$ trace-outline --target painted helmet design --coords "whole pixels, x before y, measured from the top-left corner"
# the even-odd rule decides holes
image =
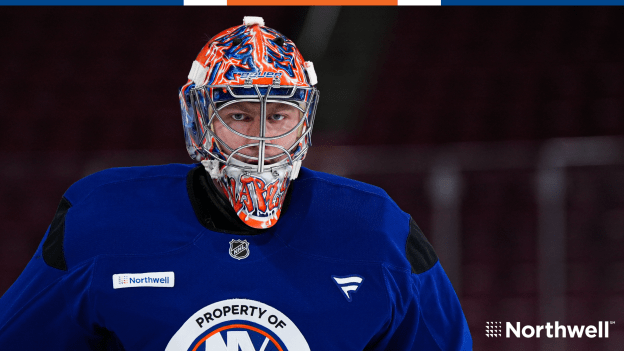
[[[264,21],[259,17],[245,17],[242,25],[230,28],[216,35],[203,48],[192,65],[187,82],[180,90],[179,97],[188,154],[195,160],[201,162],[226,196],[241,220],[252,228],[267,228],[273,226],[279,218],[285,195],[291,180],[297,177],[301,164],[311,143],[311,135],[319,93],[315,86],[317,81],[312,63],[304,61],[294,43],[275,30],[264,26]]]

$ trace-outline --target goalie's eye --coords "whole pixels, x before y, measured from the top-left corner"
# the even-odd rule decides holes
[[[284,115],[278,114],[274,114],[270,116],[269,119],[275,121],[280,121],[285,119],[286,117]]]
[[[231,117],[233,120],[238,121],[243,121],[247,119],[247,116],[243,114],[232,114]]]

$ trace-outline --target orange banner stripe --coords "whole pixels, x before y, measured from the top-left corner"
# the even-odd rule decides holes
[[[358,5],[379,6],[398,5],[398,0],[259,0],[227,0],[227,5],[230,6],[304,6],[319,5],[353,6]]]

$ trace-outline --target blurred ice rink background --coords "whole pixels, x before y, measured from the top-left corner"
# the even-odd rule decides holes
[[[296,41],[305,59],[315,62],[321,94],[311,149],[303,166],[375,184],[386,190],[403,210],[411,214],[432,242],[457,291],[473,335],[475,350],[621,350],[624,334],[624,11],[611,7],[537,8],[408,8],[358,7],[104,8],[100,7],[12,8],[0,7],[0,294],[7,290],[34,253],[66,188],[78,179],[103,168],[191,161],[185,150],[176,90],[183,84],[196,54],[212,35],[242,22],[243,15],[263,16],[266,24]],[[534,325],[549,322],[584,325],[613,320],[609,339],[486,339],[485,321],[506,321]]]

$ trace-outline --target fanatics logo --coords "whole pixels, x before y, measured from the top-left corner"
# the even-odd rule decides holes
[[[340,277],[336,276],[332,276],[332,278],[336,284],[341,290],[348,302],[352,302],[352,298],[349,292],[357,292],[362,283],[364,279],[363,277],[356,275],[351,275],[349,276]]]
[[[241,260],[248,257],[249,255],[249,243],[245,240],[232,240],[230,241],[230,245],[229,252],[230,256],[238,260]]]

